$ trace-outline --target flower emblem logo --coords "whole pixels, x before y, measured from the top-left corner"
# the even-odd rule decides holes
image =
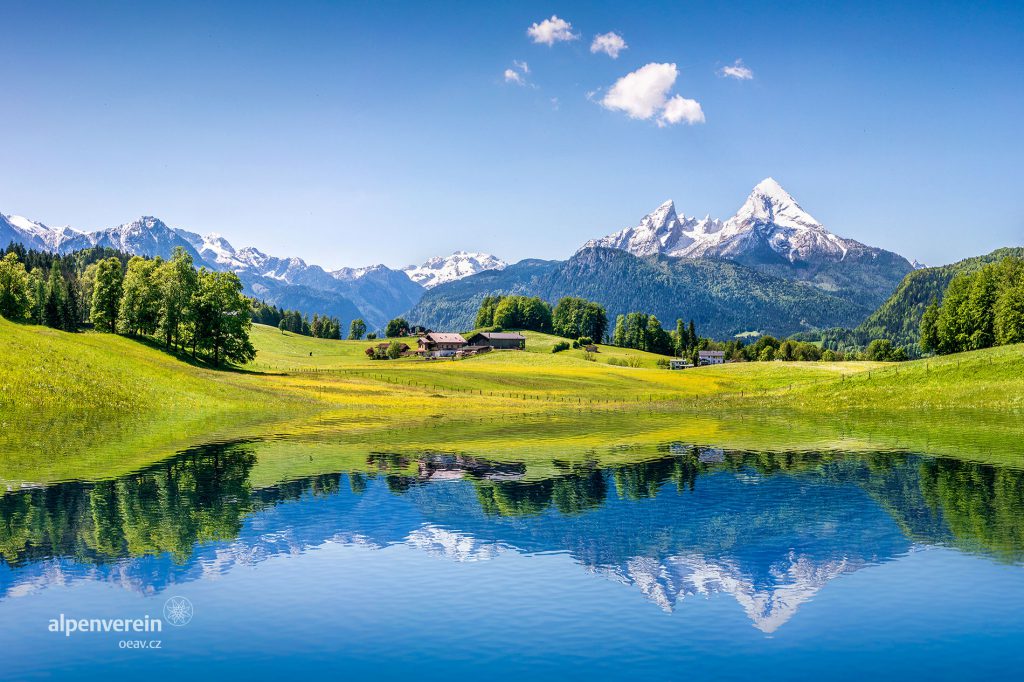
[[[163,614],[168,623],[174,626],[183,626],[189,623],[192,619],[194,613],[193,606],[189,599],[179,596],[171,596],[165,603],[163,609]]]

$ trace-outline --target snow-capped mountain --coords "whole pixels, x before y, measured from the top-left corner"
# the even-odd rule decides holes
[[[673,201],[666,202],[642,219],[638,225],[586,243],[583,248],[601,247],[625,250],[643,258],[657,254],[686,258],[726,258],[788,278],[808,281],[828,291],[856,291],[859,296],[866,287],[873,296],[884,297],[913,266],[902,256],[835,235],[800,206],[798,202],[771,177],[756,185],[736,214],[724,221],[705,217],[700,219],[677,214]]]
[[[673,200],[669,200],[643,218],[638,226],[626,229],[603,238],[587,242],[586,247],[595,246],[625,250],[639,256],[648,256],[660,253],[676,256],[681,256],[696,243],[708,240],[722,229],[723,223],[708,216],[702,219],[677,215]]]
[[[767,178],[756,186],[736,214],[724,222],[716,219],[679,216],[672,201],[667,201],[642,219],[639,225],[621,231],[601,239],[592,240],[584,245],[623,249],[639,256],[647,256],[659,253],[676,257],[734,257],[766,248],[790,262],[802,261],[817,257],[842,260],[850,250],[869,248],[857,242],[836,236],[808,213],[772,178]]]
[[[346,322],[361,316],[371,328],[382,327],[388,320],[409,310],[420,298],[424,289],[400,271],[377,265],[361,268],[344,268],[331,273],[298,257],[284,258],[269,255],[252,246],[237,249],[224,237],[216,232],[204,235],[169,226],[158,218],[148,216],[111,228],[94,232],[82,232],[69,227],[51,228],[42,223],[18,216],[0,215],[0,244],[5,245],[13,241],[34,249],[65,253],[93,247],[105,247],[143,256],[169,258],[178,246],[190,254],[197,265],[216,270],[229,270],[238,274],[248,294],[280,307],[296,309],[308,314],[317,313],[337,316]]]
[[[52,228],[42,223],[21,216],[0,214],[0,245],[5,246],[13,241],[23,244],[27,247],[40,250],[55,251],[63,243],[85,235],[67,226]]]
[[[136,220],[111,228],[92,233],[79,233],[76,237],[63,241],[59,247],[59,251],[66,252],[89,247],[106,247],[130,253],[152,257],[171,258],[176,247],[182,247],[196,258],[197,254],[191,244],[181,232],[170,227],[160,219],[150,216],[144,216]]]
[[[488,270],[501,270],[507,267],[507,263],[490,254],[458,251],[446,257],[433,257],[420,266],[411,265],[402,269],[410,279],[427,289],[449,282],[464,278]]]

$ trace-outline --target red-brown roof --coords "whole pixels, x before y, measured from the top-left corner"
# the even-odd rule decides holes
[[[459,343],[463,344],[467,343],[460,333],[448,333],[432,332],[424,337],[435,343]]]

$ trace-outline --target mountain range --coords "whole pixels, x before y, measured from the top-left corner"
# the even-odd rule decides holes
[[[237,272],[248,294],[278,306],[340,317],[344,323],[361,316],[371,329],[381,329],[389,319],[402,314],[411,322],[433,328],[469,329],[473,324],[476,310],[484,295],[521,294],[541,297],[552,303],[567,295],[584,296],[605,306],[611,317],[633,311],[651,312],[668,325],[678,318],[694,319],[703,333],[721,338],[752,331],[781,335],[827,327],[855,327],[871,314],[917,266],[898,254],[835,235],[811,215],[771,177],[758,183],[734,215],[726,220],[679,215],[673,202],[668,200],[634,226],[586,243],[567,261],[524,260],[511,265],[489,254],[460,251],[398,270],[379,265],[330,271],[300,259],[271,256],[253,247],[235,248],[220,234],[203,235],[172,227],[150,216],[97,232],[83,232],[67,227],[53,228],[22,217],[0,215],[0,245],[14,240],[32,248],[63,253],[94,246],[109,247],[139,255],[169,257],[177,246],[186,249],[200,266]]]
[[[695,320],[702,333],[721,338],[752,331],[785,336],[803,330],[835,326],[856,326],[876,309],[915,266],[900,255],[832,234],[771,177],[756,185],[735,215],[726,220],[680,216],[672,201],[665,202],[634,226],[588,242],[567,261],[523,261],[499,271],[488,271],[440,285],[427,292],[408,316],[410,321],[430,327],[470,328],[478,305],[485,295],[512,294],[539,296],[553,303],[565,295],[583,296],[605,305],[610,317],[635,311],[652,313],[669,326],[678,318]]]
[[[197,264],[216,270],[232,270],[240,276],[247,294],[281,307],[336,316],[347,322],[361,316],[372,329],[381,328],[391,319],[409,310],[428,288],[488,269],[506,267],[504,262],[489,254],[457,252],[447,257],[432,258],[423,265],[396,270],[380,265],[329,271],[296,257],[284,258],[269,255],[253,247],[236,248],[219,233],[203,235],[169,226],[160,219],[150,216],[97,232],[82,232],[69,227],[54,228],[22,217],[0,215],[0,245],[16,242],[37,250],[65,253],[92,247],[106,247],[143,256],[169,258],[177,246],[189,253]]]

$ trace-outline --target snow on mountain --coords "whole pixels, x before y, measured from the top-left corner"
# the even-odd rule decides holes
[[[160,219],[150,216],[143,216],[138,219],[115,227],[91,233],[78,233],[77,237],[62,242],[58,248],[62,253],[82,248],[95,247],[103,247],[117,249],[125,252],[153,257],[170,258],[177,247],[182,247],[194,257],[198,256],[192,244],[176,230],[170,227]]]
[[[56,251],[62,243],[83,236],[83,233],[74,230],[68,226],[53,228],[47,226],[40,222],[16,215],[6,216],[0,213],[0,246],[5,246],[12,241],[20,243],[32,248],[50,251]]]
[[[707,216],[702,219],[677,215],[673,200],[668,200],[653,212],[643,218],[637,227],[628,228],[604,238],[587,242],[586,247],[595,246],[625,250],[639,256],[646,256],[662,253],[673,255],[680,255],[693,245],[708,239],[722,229],[722,223]]]
[[[347,267],[332,271],[328,273],[335,278],[342,281],[353,281],[361,279],[371,274],[391,270],[381,263],[373,265],[355,268]]]
[[[411,265],[403,269],[407,276],[413,281],[427,289],[488,270],[502,270],[507,267],[507,263],[490,254],[458,251],[446,257],[433,257],[420,266]]]
[[[820,258],[841,262],[852,249],[860,251],[869,248],[855,241],[839,237],[828,230],[799,205],[797,201],[772,178],[766,178],[755,187],[735,215],[724,222],[707,217],[700,219],[677,216],[673,202],[667,201],[641,220],[640,224],[603,238],[589,241],[584,247],[597,246],[622,249],[639,256],[648,256],[658,253],[678,257],[702,257],[713,256],[731,258],[757,252],[772,253],[790,262]]]

